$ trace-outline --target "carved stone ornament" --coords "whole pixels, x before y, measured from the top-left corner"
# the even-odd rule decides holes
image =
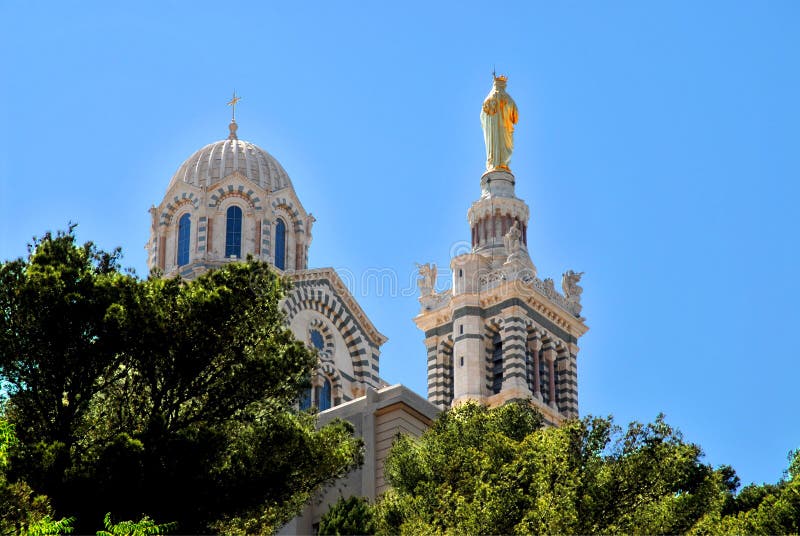
[[[569,270],[562,274],[562,289],[567,300],[572,302],[579,303],[583,288],[578,284],[584,272],[577,273],[572,270]]]
[[[521,240],[522,234],[519,228],[519,222],[515,220],[514,224],[504,236],[504,243],[507,255],[510,257],[517,253],[521,250]]]
[[[420,292],[421,297],[433,295],[437,276],[437,266],[433,263],[427,263],[421,265],[417,263],[418,273],[421,276],[417,282]]]

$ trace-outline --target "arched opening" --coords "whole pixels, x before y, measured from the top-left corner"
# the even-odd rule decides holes
[[[300,410],[307,410],[311,408],[312,401],[311,398],[311,388],[309,387],[304,389],[302,393],[300,398],[299,405]]]
[[[315,389],[316,400],[319,411],[323,411],[332,408],[332,385],[329,379],[325,375],[321,386],[316,386]]]
[[[541,400],[542,396],[541,391],[541,369],[540,365],[541,359],[541,343],[540,334],[534,330],[529,330],[527,336],[525,357],[526,355],[526,380],[528,387],[535,398]]]
[[[542,395],[542,399],[545,404],[550,404],[552,400],[550,387],[551,375],[550,355],[553,351],[553,343],[551,339],[544,339],[542,345],[539,356],[540,391]]]
[[[493,350],[492,355],[492,390],[493,394],[498,394],[502,388],[503,376],[503,348],[501,336],[499,332],[495,332],[493,336],[492,343]]]
[[[226,230],[225,253],[225,258],[241,258],[242,216],[242,211],[240,207],[234,205],[228,208],[226,214]]]
[[[286,260],[286,224],[282,219],[278,219],[276,223],[275,240],[275,266],[281,270],[285,270]]]
[[[190,216],[187,212],[179,218],[177,248],[177,263],[179,267],[189,263],[190,236],[191,226]]]

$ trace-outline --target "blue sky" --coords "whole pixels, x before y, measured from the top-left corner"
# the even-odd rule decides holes
[[[23,255],[29,238],[77,221],[79,238],[124,249],[125,264],[146,275],[144,246],[149,234],[148,206],[159,202],[173,173],[197,148],[226,136],[229,111],[225,104],[234,88],[244,97],[237,112],[240,137],[267,149],[285,166],[306,209],[317,217],[309,264],[334,267],[355,277],[354,295],[389,341],[382,350],[381,376],[425,394],[425,349],[412,320],[418,309],[413,282],[414,262],[437,262],[444,288],[451,253],[470,237],[465,212],[478,196],[484,157],[478,110],[491,85],[492,67],[509,76],[508,90],[521,110],[512,162],[518,193],[531,207],[528,245],[540,276],[556,278],[568,268],[584,272],[584,314],[591,329],[582,339],[579,372],[581,414],[614,414],[619,422],[652,420],[659,412],[705,450],[709,463],[733,465],[744,482],[777,481],[786,465],[786,452],[800,446],[798,338],[798,202],[800,170],[799,4],[795,2],[634,2],[376,3],[160,2],[44,3],[4,0],[0,5],[0,260]],[[393,273],[398,283],[362,284],[363,273]]]

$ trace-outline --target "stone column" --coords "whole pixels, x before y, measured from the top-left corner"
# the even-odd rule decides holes
[[[198,219],[198,230],[196,236],[196,243],[195,250],[197,254],[195,258],[206,258],[207,224],[207,217],[201,215]]]
[[[428,391],[427,395],[429,401],[433,403],[435,376],[436,348],[436,337],[425,338],[424,343],[426,348],[427,360],[427,379]]]
[[[578,383],[577,356],[579,348],[576,344],[571,343],[567,346],[568,352],[568,369],[565,375],[565,384],[567,393],[565,397],[567,402],[566,403],[565,412],[568,417],[575,418],[579,417]]]
[[[542,400],[540,370],[540,351],[542,346],[541,339],[537,333],[528,345],[532,354],[533,380],[533,397],[541,401]]]
[[[162,272],[165,271],[166,264],[166,237],[162,235],[159,237],[158,244],[157,256],[158,260],[158,267]]]
[[[303,246],[299,240],[299,233],[297,237],[298,241],[296,245],[295,264],[295,270],[303,270]]]
[[[428,375],[427,379],[428,387],[428,400],[433,404],[442,409],[447,409],[444,390],[444,376],[445,371],[441,368],[438,357],[439,338],[434,336],[425,339],[425,344],[427,352],[427,367]]]
[[[573,396],[573,390],[578,387],[573,385],[571,380],[573,376],[571,368],[569,349],[563,344],[558,347],[556,363],[556,368],[558,375],[556,388],[557,394],[557,405],[560,412],[569,417],[577,417],[577,404],[572,404]]]
[[[274,263],[274,251],[272,247],[272,223],[269,218],[265,217],[262,224],[262,254],[268,262]]]
[[[503,328],[501,333],[503,349],[503,380],[501,390],[504,400],[517,399],[530,399],[531,393],[528,387],[525,360],[527,332],[523,318],[519,316],[514,316],[504,319]]]
[[[477,296],[467,294],[456,297],[461,301],[459,307],[454,308],[453,317],[457,319],[453,323],[452,327],[453,347],[453,397],[452,402],[457,404],[465,400],[474,400],[483,402],[486,394],[486,359],[483,321],[480,312],[476,311],[478,300]],[[465,278],[470,277],[473,270],[472,266],[464,265]],[[465,292],[472,292],[467,286]],[[451,263],[451,269],[456,267]]]
[[[433,361],[430,360],[431,352],[429,347],[428,376],[428,398],[431,403],[442,409],[446,409],[450,407],[453,399],[453,383],[452,379],[453,371],[453,347],[446,342],[439,342],[433,346]]]

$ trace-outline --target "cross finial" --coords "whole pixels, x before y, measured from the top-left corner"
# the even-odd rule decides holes
[[[235,122],[235,109],[237,104],[241,99],[242,98],[237,96],[235,90],[234,90],[232,99],[227,103],[227,105],[232,106],[232,122]]]

